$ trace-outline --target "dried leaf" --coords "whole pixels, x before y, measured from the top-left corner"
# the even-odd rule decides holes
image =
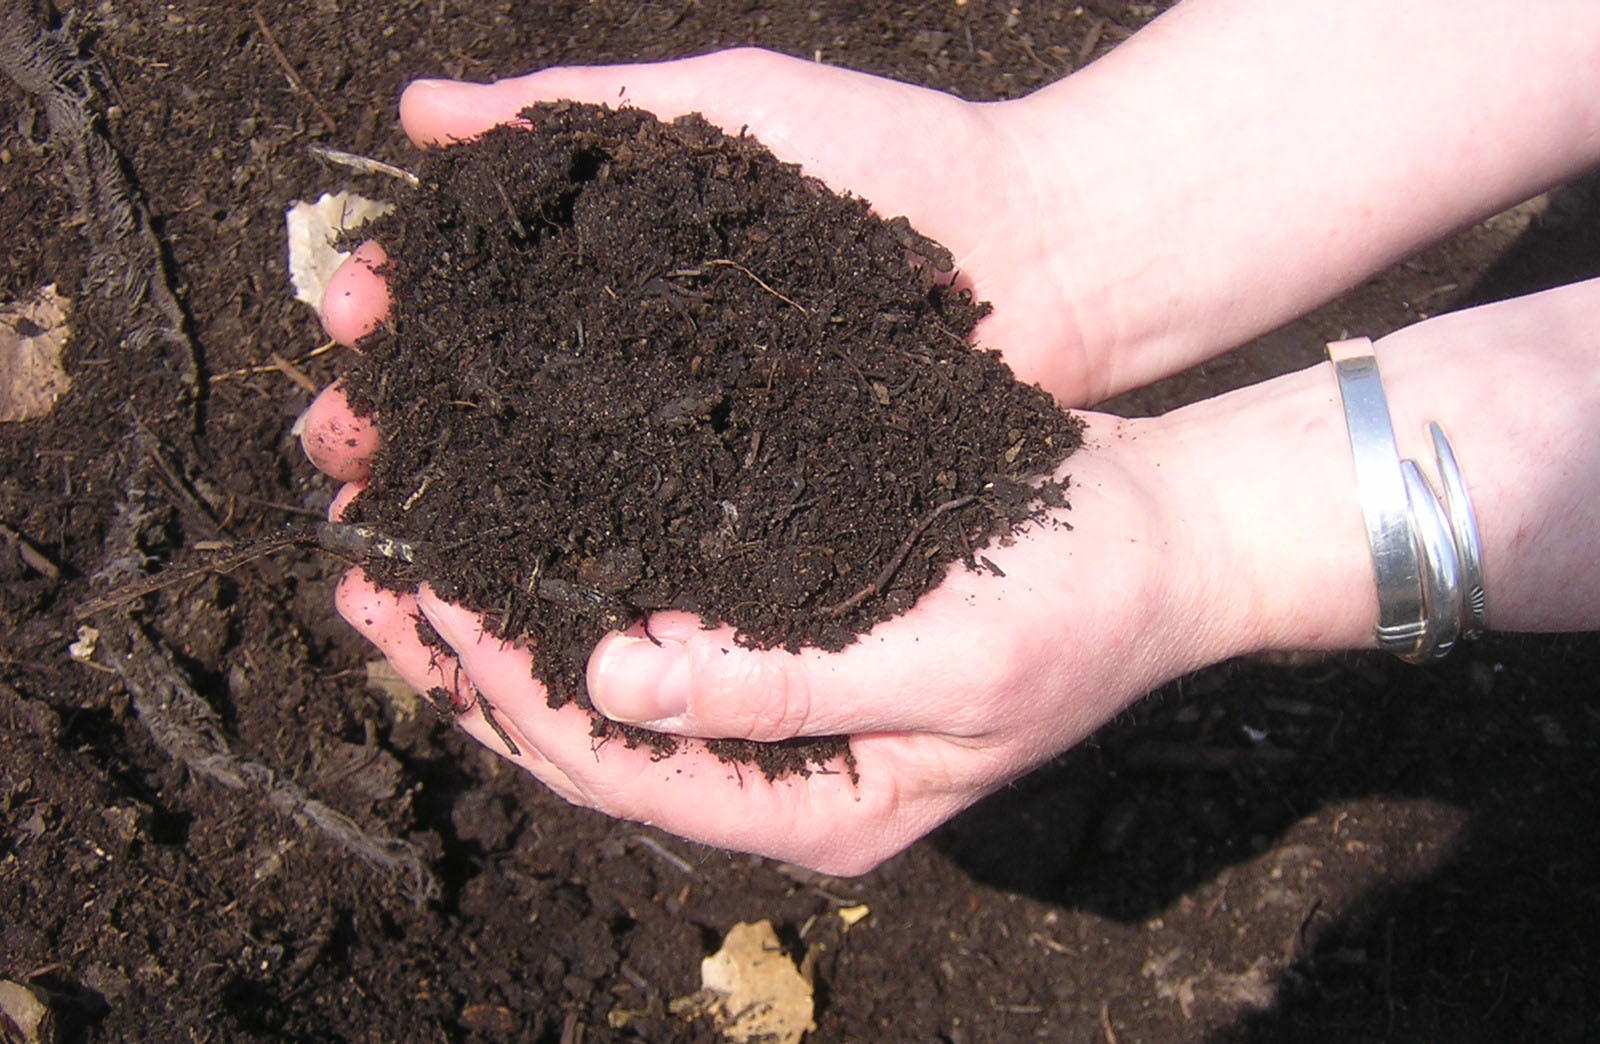
[[[0,1031],[10,1030],[0,1034],[7,1040],[16,1039],[25,1044],[49,1044],[56,1039],[55,1019],[49,1007],[34,990],[20,983],[9,980],[0,980]]]
[[[386,696],[394,708],[397,720],[407,721],[414,717],[419,709],[421,698],[418,692],[402,679],[386,659],[365,661],[366,686]]]
[[[0,422],[29,420],[46,414],[72,383],[62,367],[61,356],[68,334],[67,317],[68,301],[59,295],[53,283],[28,300],[0,307]]]
[[[702,960],[701,971],[703,988],[719,998],[710,1008],[724,1038],[741,1044],[797,1044],[813,1026],[813,989],[781,947],[770,921],[738,923],[730,930],[720,951]]]
[[[323,194],[314,204],[298,200],[286,213],[290,276],[298,299],[319,309],[328,280],[349,254],[335,249],[333,244],[341,235],[392,209],[392,204],[371,200],[353,193],[342,192],[335,194]]]

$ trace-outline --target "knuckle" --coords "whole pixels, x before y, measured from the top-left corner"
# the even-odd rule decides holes
[[[748,45],[728,49],[722,55],[722,60],[734,69],[748,69],[754,65],[770,62],[773,53],[763,48]]]
[[[787,739],[803,734],[810,721],[811,705],[803,671],[794,668],[786,654],[733,649],[724,655],[721,647],[713,647],[706,661],[705,682],[700,687],[700,707],[696,708],[697,716],[715,724],[729,738],[763,741]]]

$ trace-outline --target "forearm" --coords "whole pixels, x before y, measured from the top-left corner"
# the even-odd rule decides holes
[[[1108,354],[1102,394],[1116,393],[1217,353],[1296,316],[1457,227],[1537,193],[1600,160],[1600,5],[1586,2],[1544,3],[1359,0],[1332,6],[1252,0],[1188,0],[1096,64],[1013,105],[1016,131],[1037,142],[1036,180],[1056,245],[1048,260],[1059,283],[1082,303],[1080,338]]]
[[[1476,510],[1483,549],[1489,625],[1499,630],[1548,631],[1600,628],[1600,557],[1593,552],[1593,534],[1600,531],[1600,279],[1431,320],[1392,334],[1375,345],[1401,456],[1417,459],[1426,474],[1435,474],[1424,425],[1437,419],[1449,434]],[[1192,550],[1216,563],[1213,583],[1223,655],[1269,648],[1343,648],[1370,645],[1377,614],[1374,574],[1339,393],[1329,364],[1323,364],[1149,421],[1144,451],[1210,545]]]

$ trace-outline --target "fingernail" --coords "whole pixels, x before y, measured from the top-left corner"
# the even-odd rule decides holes
[[[658,723],[684,714],[687,708],[690,676],[690,660],[687,647],[675,642],[656,643],[648,638],[617,636],[610,639],[600,651],[590,669],[589,678],[590,697],[600,711],[613,720],[631,724]]]

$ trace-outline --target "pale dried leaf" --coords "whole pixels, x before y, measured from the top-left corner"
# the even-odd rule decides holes
[[[721,949],[701,962],[702,987],[719,997],[712,1010],[724,1038],[741,1044],[798,1044],[806,1032],[814,1028],[812,987],[781,948],[771,922],[738,923],[730,930]]]
[[[49,1044],[56,1039],[55,1022],[51,1010],[35,991],[20,983],[9,980],[0,980],[0,1032],[0,1036],[7,1040],[16,1039],[25,1044]]]
[[[45,415],[72,383],[62,367],[61,354],[69,333],[67,323],[68,301],[59,295],[53,283],[30,299],[0,307],[0,422],[29,420]]]
[[[392,209],[393,204],[371,200],[347,191],[334,194],[324,194],[314,203],[298,201],[286,211],[290,275],[298,299],[319,309],[328,280],[349,254],[336,249],[333,244],[343,234]]]
[[[387,697],[394,709],[397,720],[406,722],[415,716],[419,708],[421,699],[420,694],[405,681],[400,676],[386,659],[376,659],[365,662],[366,686]]]

